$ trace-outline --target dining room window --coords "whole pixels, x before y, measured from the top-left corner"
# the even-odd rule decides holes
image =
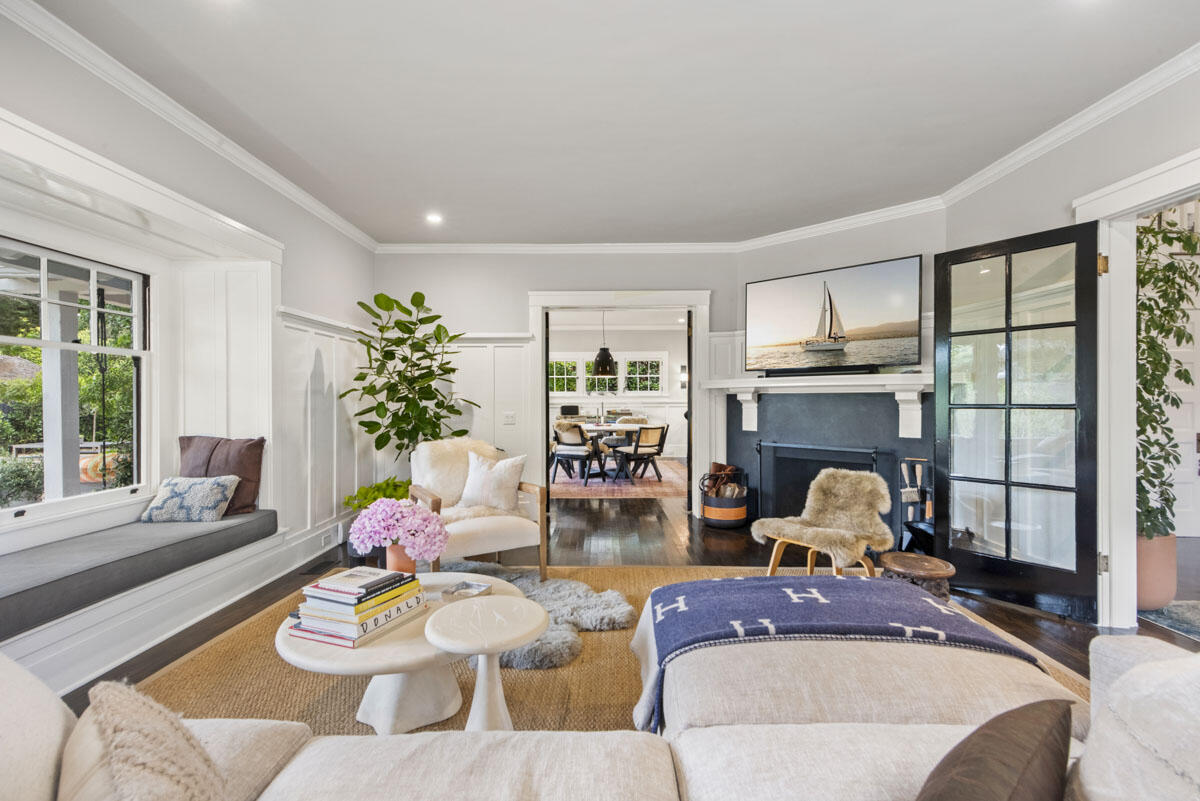
[[[660,395],[668,393],[668,383],[666,379],[668,360],[667,352],[619,352],[614,354],[618,367],[618,376],[594,376],[594,353],[550,352],[547,364],[547,383],[549,392],[556,395]]]
[[[626,393],[660,393],[664,385],[663,372],[665,361],[657,359],[636,359],[624,361],[624,389]]]
[[[584,365],[585,375],[585,391],[589,394],[599,393],[604,394],[614,394],[618,392],[621,379],[617,376],[602,376],[598,377],[594,375],[594,360],[587,360]]]
[[[574,393],[578,391],[578,377],[579,361],[571,359],[555,359],[548,362],[547,374],[549,391],[553,393]]]

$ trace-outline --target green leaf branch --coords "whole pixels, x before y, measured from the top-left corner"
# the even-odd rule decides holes
[[[415,292],[406,304],[384,293],[377,293],[370,303],[360,301],[358,305],[371,317],[373,332],[358,331],[358,342],[364,347],[367,364],[359,367],[352,387],[341,393],[340,398],[354,395],[364,404],[355,414],[359,426],[372,437],[377,451],[395,447],[397,459],[420,442],[464,435],[468,432],[451,424],[462,412],[462,405],[479,406],[453,393],[453,376],[457,371],[450,358],[459,352],[450,348],[463,334],[451,334],[429,306],[423,293]]]
[[[1139,534],[1148,538],[1170,535],[1174,530],[1175,508],[1174,477],[1181,460],[1180,448],[1170,421],[1170,410],[1180,408],[1182,402],[1176,385],[1195,385],[1190,371],[1171,349],[1191,345],[1194,339],[1190,326],[1190,310],[1200,289],[1200,263],[1196,258],[1200,245],[1200,234],[1183,228],[1159,214],[1148,225],[1139,227],[1137,234],[1137,326],[1137,509]]]

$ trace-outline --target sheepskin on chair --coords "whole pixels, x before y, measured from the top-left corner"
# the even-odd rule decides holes
[[[810,485],[801,517],[766,518],[756,521],[751,528],[752,537],[761,544],[768,537],[802,543],[829,555],[837,567],[845,568],[858,562],[864,556],[867,546],[879,551],[891,550],[895,542],[891,529],[879,516],[891,510],[891,498],[885,480],[875,472],[827,468],[821,471]]]

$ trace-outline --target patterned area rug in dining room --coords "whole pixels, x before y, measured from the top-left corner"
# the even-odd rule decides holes
[[[591,478],[585,488],[577,471],[575,478],[569,477],[560,465],[557,478],[549,487],[550,498],[661,498],[684,497],[687,493],[687,464],[681,460],[660,457],[657,461],[662,474],[662,482],[658,481],[652,467],[647,469],[646,475],[631,482],[627,479],[603,481],[599,478]],[[611,458],[608,466],[614,466]]]

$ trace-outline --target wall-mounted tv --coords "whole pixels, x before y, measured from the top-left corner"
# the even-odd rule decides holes
[[[922,256],[913,256],[748,283],[746,289],[746,370],[778,374],[795,372],[872,370],[884,366],[919,365],[920,361],[921,278]]]

